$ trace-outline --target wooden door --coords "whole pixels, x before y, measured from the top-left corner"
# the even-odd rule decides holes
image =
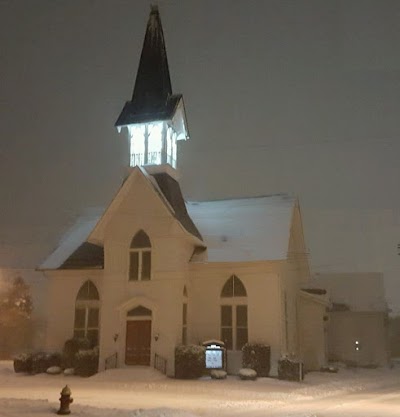
[[[151,320],[135,320],[133,321],[127,321],[126,336],[126,348],[125,363],[128,365],[142,365],[149,366],[150,364],[151,329]]]

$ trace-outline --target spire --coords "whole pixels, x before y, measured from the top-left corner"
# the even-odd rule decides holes
[[[172,94],[172,90],[162,24],[157,6],[151,6],[151,9],[148,21],[135,83],[133,92],[132,99],[126,103],[115,125],[119,127],[156,120],[162,120],[171,119],[182,96]]]
[[[177,141],[189,139],[186,117],[182,94],[172,94],[172,90],[162,25],[157,6],[152,6],[147,26],[131,101],[126,102],[115,124],[119,131],[126,126],[130,142],[130,166],[162,166],[169,165],[175,169],[177,165]]]
[[[135,84],[132,99],[132,101],[140,101],[144,104],[148,104],[148,101],[156,103],[165,102],[169,95],[172,95],[172,91],[163,32],[159,11],[157,6],[151,6],[151,10],[148,22]]]

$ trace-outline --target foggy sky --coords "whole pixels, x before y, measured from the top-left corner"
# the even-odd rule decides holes
[[[260,195],[287,192],[299,195],[313,272],[377,271],[385,273],[388,302],[395,312],[400,312],[400,260],[396,248],[400,238],[400,141],[399,105],[400,101],[400,2],[380,0],[339,1],[197,0],[158,1],[166,40],[173,91],[184,95],[191,139],[179,147],[179,165],[182,176],[181,183],[186,198],[190,200]],[[126,135],[116,133],[113,125],[124,104],[131,96],[151,1],[95,0],[70,1],[38,0],[0,0],[0,267],[36,267],[55,246],[62,233],[86,207],[107,206],[120,185],[130,158]]]

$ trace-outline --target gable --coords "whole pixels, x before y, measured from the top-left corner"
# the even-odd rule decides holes
[[[107,226],[112,222],[116,215],[128,217],[137,216],[153,221],[162,218],[170,218],[177,221],[177,225],[186,235],[197,243],[201,241],[201,236],[188,214],[178,182],[166,173],[160,173],[152,175],[148,174],[144,168],[136,167],[132,169],[130,174],[94,229],[89,235],[88,241],[95,244],[103,244]]]
[[[198,245],[202,243],[200,234],[187,212],[178,182],[166,174],[157,174],[155,178],[138,167],[134,167],[107,209],[103,210],[95,209],[82,216],[62,238],[57,247],[41,265],[38,269],[71,269],[104,268],[104,237],[107,226],[118,212],[132,216],[136,213],[148,213],[152,212],[152,216],[159,217],[170,217],[172,221],[176,221],[177,229],[181,231]]]

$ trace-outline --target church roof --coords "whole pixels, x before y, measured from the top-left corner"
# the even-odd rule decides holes
[[[165,120],[172,119],[179,102],[183,98],[181,94],[173,95],[170,77],[164,37],[160,16],[157,6],[151,6],[151,10],[147,26],[141,55],[132,97],[131,101],[127,101],[115,124],[118,127],[137,123],[148,122],[154,120]]]
[[[89,209],[81,216],[74,223],[62,237],[56,248],[45,260],[38,269],[71,269],[94,268],[104,267],[104,258],[103,249],[101,246],[89,244],[86,240],[89,234],[93,229],[99,220],[103,210],[98,207],[93,209]]]
[[[287,258],[293,211],[297,200],[293,197],[286,195],[276,195],[261,197],[199,202],[189,202],[185,204],[177,181],[165,173],[148,175],[149,182],[171,210],[171,214],[178,220],[186,231],[204,242],[208,256],[207,262],[238,262],[270,260],[283,260]],[[99,245],[88,242],[88,237],[100,220],[99,210],[95,210],[81,218],[77,222],[61,241],[58,247],[41,266],[40,269],[71,269],[100,268],[104,267],[104,259],[103,248]]]
[[[89,236],[101,219],[99,209],[93,209],[77,220],[77,221],[70,230],[64,236],[56,249],[44,262],[39,269],[71,269],[104,268],[104,251],[101,245],[88,242]],[[149,183],[161,198],[171,213],[187,232],[202,241],[202,237],[189,215],[187,211],[180,187],[178,182],[168,174],[162,172],[151,175],[147,174],[145,170],[137,167],[133,171],[138,171],[145,175]],[[120,191],[126,183],[126,180],[122,185]],[[105,210],[100,210],[104,215]]]
[[[297,199],[288,195],[284,194],[260,197],[186,203],[190,216],[199,229],[207,249],[209,262],[231,262],[273,260],[282,260],[287,258],[293,211]]]
[[[161,191],[173,209],[175,218],[177,219],[188,232],[202,240],[202,236],[191,218],[188,213],[184,199],[179,184],[176,180],[166,173],[159,173],[152,175],[155,179]]]
[[[104,248],[98,245],[93,244],[85,241],[66,259],[60,267],[60,269],[78,269],[95,268],[104,269]]]

